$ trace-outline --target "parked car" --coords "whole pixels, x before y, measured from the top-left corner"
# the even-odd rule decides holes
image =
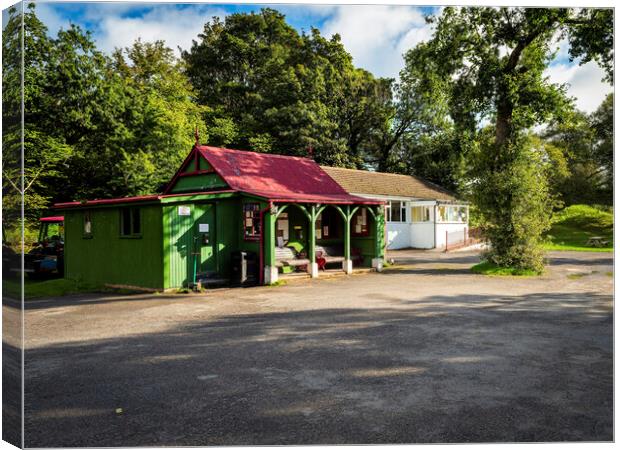
[[[45,275],[51,275],[64,276],[64,216],[54,216],[40,218],[40,227],[38,239],[36,246],[24,256],[24,271],[31,277],[39,277]]]

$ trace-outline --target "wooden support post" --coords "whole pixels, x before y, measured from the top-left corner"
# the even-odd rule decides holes
[[[308,259],[311,261],[308,265],[308,272],[312,278],[318,277],[318,265],[316,262],[316,221],[319,213],[317,206],[311,204],[310,210],[310,214],[309,218],[310,226],[308,244]]]
[[[378,272],[382,271],[383,266],[384,254],[384,233],[385,227],[384,216],[382,213],[381,208],[378,208],[376,213],[369,209],[373,216],[375,224],[375,256],[372,261],[372,267],[376,269]]]
[[[277,214],[277,208],[273,207],[264,214],[264,245],[263,249],[264,259],[264,284],[268,285],[277,282],[278,278],[278,270],[275,264],[275,226]]]
[[[345,211],[344,226],[344,255],[346,260],[351,260],[351,236],[350,225],[351,215],[350,211],[351,209],[348,204]]]
[[[343,271],[348,274],[351,274],[353,269],[353,263],[351,259],[351,233],[350,229],[351,215],[351,208],[348,204],[346,207],[344,221],[344,251],[345,261],[343,261]]]

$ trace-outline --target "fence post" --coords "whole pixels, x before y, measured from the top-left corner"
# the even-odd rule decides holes
[[[448,250],[448,230],[446,230],[446,236],[445,251],[446,253]]]

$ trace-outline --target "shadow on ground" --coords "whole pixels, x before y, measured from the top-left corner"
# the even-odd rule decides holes
[[[152,334],[40,347],[26,351],[26,445],[31,447],[82,446],[314,444],[553,441],[612,441],[612,322],[611,297],[594,293],[509,296],[429,296],[416,301],[391,300],[390,307],[369,309],[321,308],[313,310],[233,315],[207,321],[195,320],[187,325]]]

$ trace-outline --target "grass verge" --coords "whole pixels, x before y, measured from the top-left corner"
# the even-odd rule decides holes
[[[478,274],[493,276],[536,276],[541,275],[536,272],[532,270],[518,269],[519,268],[501,267],[496,265],[490,262],[485,261],[471,267],[471,271]]]
[[[24,294],[25,298],[56,297],[79,293],[98,292],[111,291],[102,286],[70,279],[58,278],[60,279],[36,280],[25,279],[25,290]],[[4,294],[12,298],[20,299],[21,287],[19,279],[3,279],[2,285]]]

